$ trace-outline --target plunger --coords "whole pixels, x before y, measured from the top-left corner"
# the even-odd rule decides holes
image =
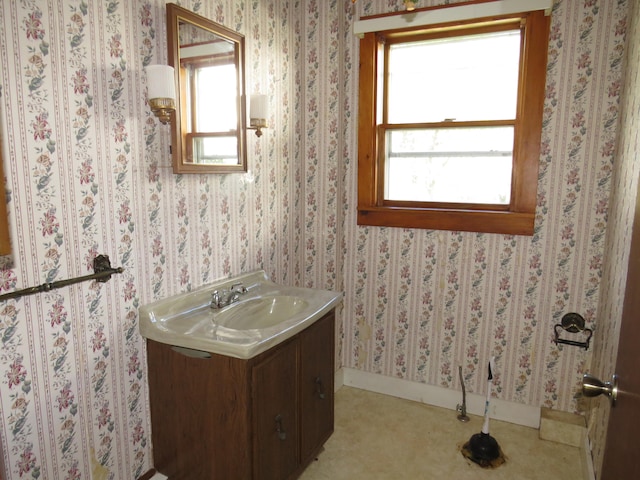
[[[484,421],[481,432],[473,435],[468,442],[463,445],[461,452],[464,456],[483,467],[489,467],[494,468],[504,463],[504,456],[498,443],[489,433],[489,408],[491,395],[493,375],[491,370],[495,368],[495,357],[491,357],[488,368],[488,380],[487,395],[485,404]]]

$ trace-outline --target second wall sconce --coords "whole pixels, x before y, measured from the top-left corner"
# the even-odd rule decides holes
[[[165,124],[169,123],[171,114],[175,109],[175,100],[176,96],[174,68],[168,65],[148,65],[145,69],[147,74],[148,94],[148,103],[152,111],[159,119],[161,123]]]
[[[268,127],[266,119],[268,115],[268,102],[267,95],[257,94],[250,96],[250,129],[255,129],[256,136],[260,137],[262,134],[262,129]]]

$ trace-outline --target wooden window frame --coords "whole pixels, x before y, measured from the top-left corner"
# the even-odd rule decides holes
[[[0,256],[10,255],[12,253],[9,228],[6,199],[6,194],[3,169],[2,144],[2,135],[0,131]]]
[[[358,149],[358,207],[357,224],[363,225],[524,235],[532,235],[534,231],[540,145],[545,89],[547,55],[550,19],[542,10],[518,14],[418,28],[365,33],[360,43]],[[510,205],[502,206],[452,204],[384,201],[383,194],[384,154],[379,135],[384,135],[384,127],[379,112],[381,105],[376,93],[382,88],[378,83],[379,61],[384,43],[408,36],[429,35],[436,31],[440,37],[447,35],[466,35],[472,29],[477,32],[490,30],[496,25],[514,21],[520,23],[522,29],[520,70],[518,90],[518,103],[514,128],[513,168]],[[465,127],[465,122],[444,122],[452,125]]]

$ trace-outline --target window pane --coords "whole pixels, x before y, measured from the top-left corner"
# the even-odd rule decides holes
[[[520,48],[520,30],[510,31],[391,45],[389,54],[388,103],[388,123],[415,123],[440,122],[449,119],[460,121],[514,119],[516,114],[517,94]]]
[[[513,135],[513,127],[481,127],[469,128],[391,130],[387,132],[386,141],[387,148],[385,178],[385,200],[454,203],[510,204],[511,190]]]
[[[236,96],[228,94],[236,91],[236,75],[235,64],[222,65],[200,68],[196,71],[197,131],[202,132],[222,132],[237,129],[237,119]]]
[[[208,137],[197,137],[193,138],[193,157],[198,159],[197,163],[204,164],[229,165],[238,165],[238,143],[236,135],[222,137],[218,136]]]

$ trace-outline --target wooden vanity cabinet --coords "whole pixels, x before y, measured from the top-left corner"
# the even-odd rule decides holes
[[[314,458],[334,430],[334,315],[332,311],[297,335],[266,352],[247,360],[213,354],[208,358],[189,357],[175,351],[168,345],[148,340],[147,345],[153,448],[155,469],[172,480],[233,479],[275,480],[296,479]]]
[[[330,318],[312,325],[299,337],[300,349],[305,354],[300,356],[300,397],[301,463],[306,466],[312,461],[333,432],[334,418],[334,380],[335,376],[334,361],[334,319],[332,313]]]

